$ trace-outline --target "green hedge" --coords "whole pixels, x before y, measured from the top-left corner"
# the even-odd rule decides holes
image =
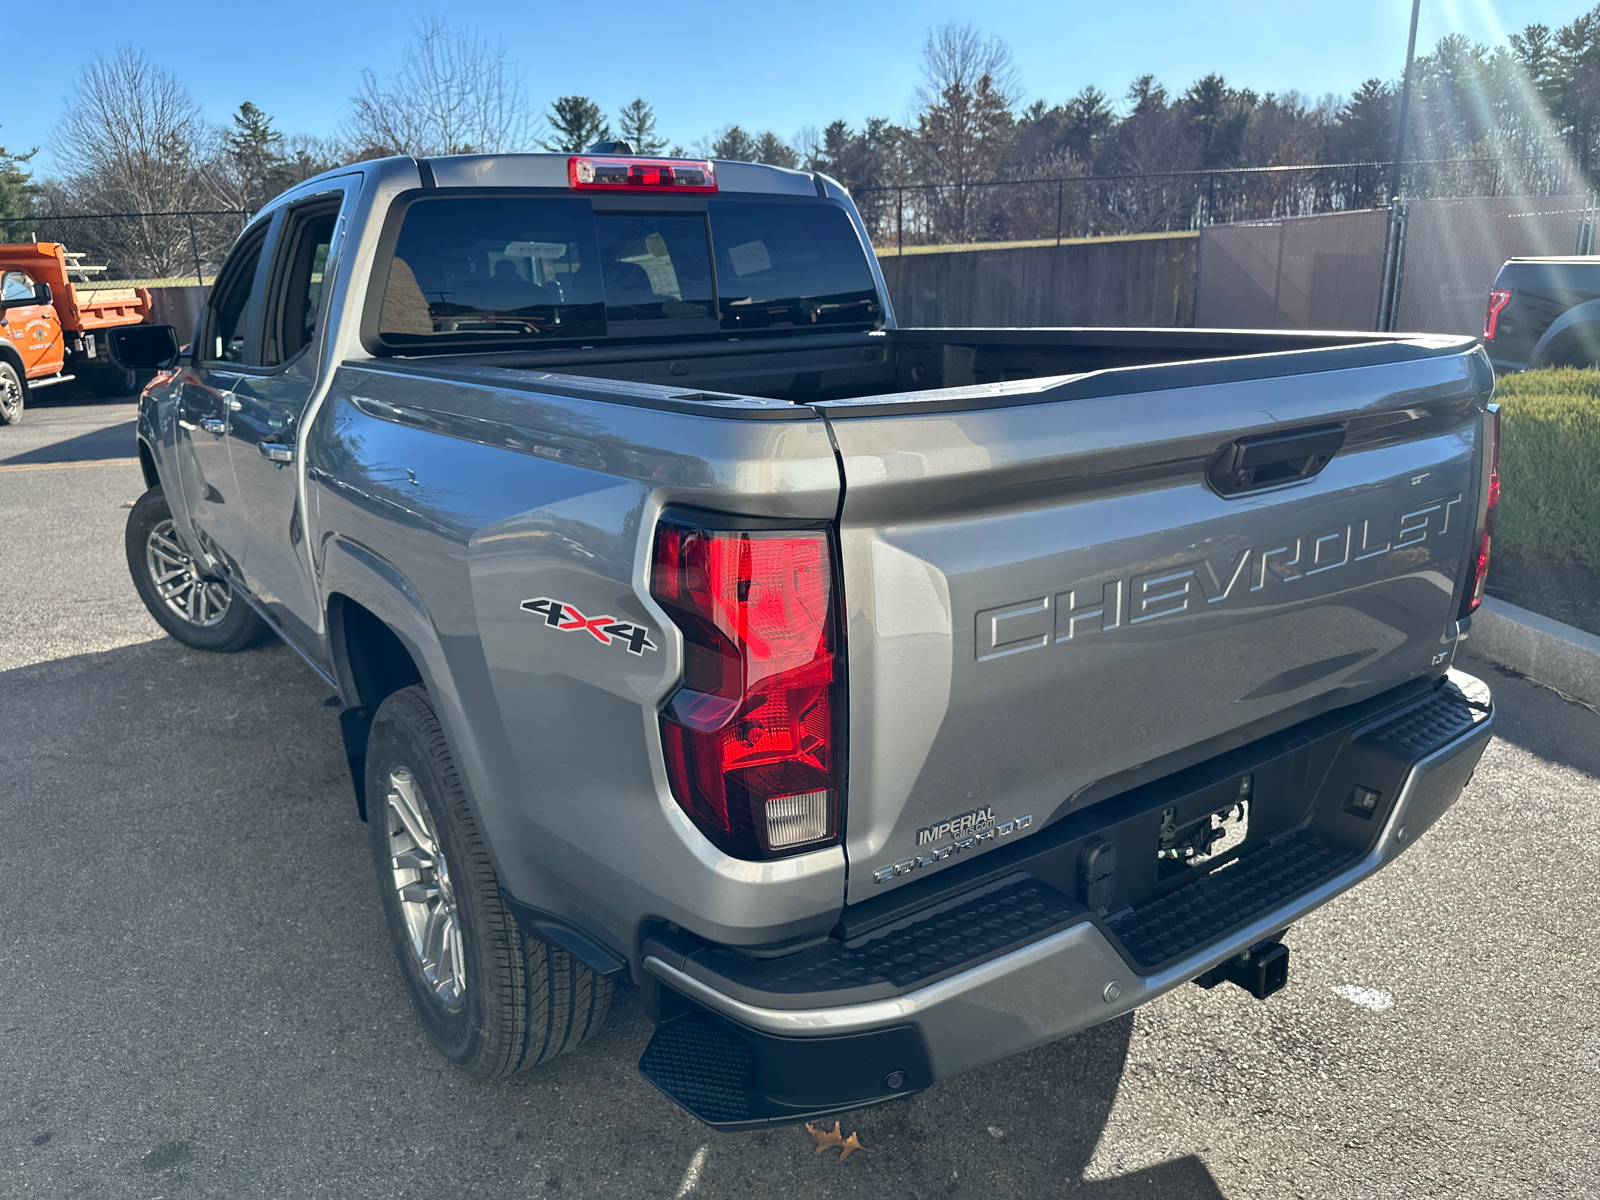
[[[1600,371],[1560,367],[1508,375],[1498,381],[1495,398],[1502,410],[1501,478],[1503,495],[1497,514],[1495,548],[1513,551],[1529,558],[1555,562],[1574,560],[1600,570]]]

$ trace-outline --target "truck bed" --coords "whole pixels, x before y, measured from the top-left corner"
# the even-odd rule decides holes
[[[615,380],[681,389],[786,400],[796,403],[867,398],[1020,381],[1116,369],[1321,350],[1344,350],[1337,360],[1323,354],[1307,363],[1306,370],[1327,370],[1330,365],[1387,362],[1429,353],[1459,351],[1460,338],[1396,339],[1395,335],[1336,332],[1075,328],[891,329],[879,331],[601,346],[530,351],[392,358],[389,365],[425,370],[435,366],[454,371],[470,367]],[[1295,361],[1276,358],[1261,370],[1294,373]],[[926,400],[956,407],[972,403],[970,394]],[[1238,363],[1225,370],[1230,379],[1248,375],[1251,369]],[[1130,386],[1120,378],[1112,387]]]

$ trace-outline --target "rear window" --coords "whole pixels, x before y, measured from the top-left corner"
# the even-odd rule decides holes
[[[882,318],[874,281],[855,230],[844,211],[831,205],[726,201],[713,201],[709,206],[712,236],[716,251],[720,319],[724,329],[758,329],[821,325],[876,325]]]
[[[378,346],[398,350],[483,349],[486,345],[653,335],[701,336],[718,330],[781,330],[821,325],[867,327],[881,324],[882,314],[864,251],[847,214],[832,205],[712,200],[708,212],[594,211],[591,199],[538,196],[431,196],[415,199],[404,212],[382,294],[370,315]]]
[[[417,200],[407,209],[395,248],[376,328],[382,342],[398,348],[436,341],[522,341],[532,338],[603,336],[605,329],[604,295],[591,206],[586,200],[453,197]]]

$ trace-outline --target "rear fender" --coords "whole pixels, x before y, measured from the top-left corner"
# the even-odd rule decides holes
[[[431,695],[436,697],[448,688],[438,686],[449,674],[434,624],[415,588],[391,563],[361,544],[335,535],[326,542],[322,578],[324,593],[337,601],[345,597],[371,612],[398,639],[409,654]],[[337,681],[343,701],[350,706],[365,705],[376,708],[382,697],[360,695],[334,603],[329,603],[328,624]]]
[[[460,727],[452,706],[441,703],[441,698],[454,693],[439,683],[449,677],[435,627],[414,587],[392,564],[361,544],[337,536],[327,539],[323,572],[324,594],[329,597],[325,622],[341,702],[340,723],[359,815],[364,822],[368,817],[365,777],[366,742],[374,714],[389,690],[372,684],[372,673],[355,670],[356,653],[346,637],[346,605],[361,607],[395,638],[415,669],[415,676],[400,668],[391,675],[418,677],[429,693],[451,746],[457,744],[451,729]],[[361,687],[365,674],[369,686]]]
[[[1563,313],[1549,326],[1530,354],[1528,365],[1531,370],[1574,360],[1579,361],[1600,362],[1600,298],[1574,306]]]

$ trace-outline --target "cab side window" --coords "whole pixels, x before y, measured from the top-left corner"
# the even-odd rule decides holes
[[[292,209],[286,216],[278,242],[268,307],[262,364],[269,366],[287,362],[311,344],[316,332],[325,275],[329,268],[328,258],[338,218],[339,202],[318,201]]]
[[[200,351],[203,361],[245,363],[250,350],[247,323],[252,286],[255,280],[266,233],[265,227],[250,234],[237,246],[225,264],[213,293],[207,319],[207,327]]]
[[[0,300],[31,300],[34,295],[34,283],[20,271],[9,271],[0,278]]]

